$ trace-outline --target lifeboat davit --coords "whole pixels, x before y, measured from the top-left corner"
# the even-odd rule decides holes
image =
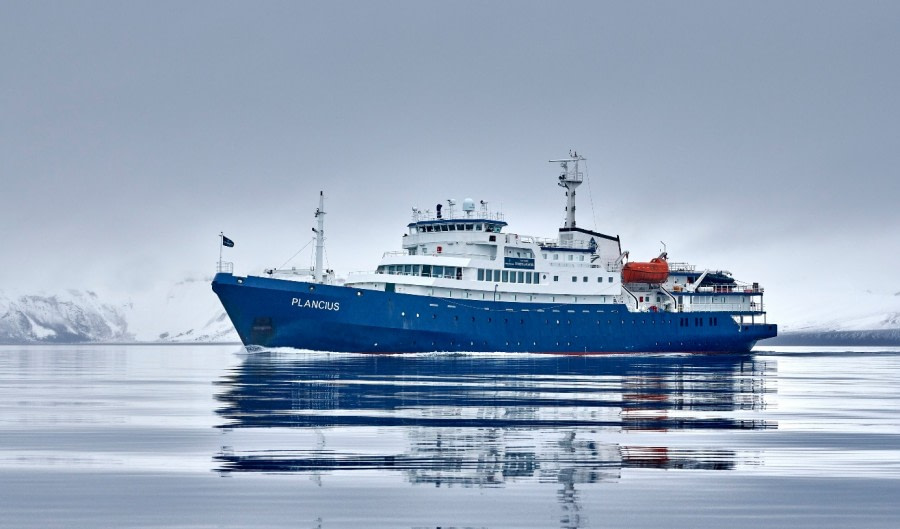
[[[662,283],[666,281],[669,271],[666,253],[662,253],[659,257],[651,259],[651,262],[630,262],[625,264],[622,270],[622,277],[623,283]]]

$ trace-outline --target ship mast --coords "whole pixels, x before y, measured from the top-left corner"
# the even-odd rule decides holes
[[[575,215],[575,190],[583,181],[583,173],[579,171],[579,162],[587,159],[577,154],[577,152],[570,150],[568,159],[550,160],[550,163],[559,163],[563,170],[559,177],[558,185],[565,188],[567,199],[565,228],[573,228],[576,226]],[[571,169],[568,167],[571,162],[575,166]]]
[[[323,283],[325,275],[323,267],[324,245],[324,218],[325,214],[324,205],[324,194],[320,190],[319,206],[315,212],[315,216],[318,222],[317,227],[312,230],[316,233],[316,246],[314,278],[319,283]]]

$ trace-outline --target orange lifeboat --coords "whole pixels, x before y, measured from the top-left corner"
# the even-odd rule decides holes
[[[651,262],[630,262],[624,265],[622,272],[623,283],[662,283],[666,281],[669,272],[666,253],[662,253],[659,257],[651,259]]]

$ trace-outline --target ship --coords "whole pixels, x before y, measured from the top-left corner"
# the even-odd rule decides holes
[[[556,182],[566,193],[565,221],[554,239],[511,233],[502,213],[490,211],[487,201],[447,200],[428,210],[415,208],[402,236],[402,250],[385,252],[374,270],[352,273],[341,279],[323,267],[325,203],[322,191],[315,214],[315,264],[308,269],[267,269],[256,275],[235,275],[233,263],[222,260],[221,252],[212,286],[245,346],[255,348],[285,347],[316,351],[389,354],[440,352],[470,352],[575,354],[654,353],[741,353],[750,351],[759,340],[777,336],[777,325],[768,322],[763,302],[764,290],[758,282],[742,283],[725,270],[700,268],[688,263],[670,261],[666,251],[645,262],[631,260],[619,237],[576,226],[575,212],[576,188],[584,182],[584,157],[572,151],[567,158],[549,161],[562,168]]]

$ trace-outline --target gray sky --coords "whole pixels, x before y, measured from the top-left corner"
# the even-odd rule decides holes
[[[432,208],[437,201],[469,196],[502,208],[513,232],[551,237],[563,219],[564,193],[555,184],[558,168],[546,162],[574,148],[587,157],[589,181],[579,192],[579,225],[620,236],[634,258],[652,258],[665,240],[672,259],[731,270],[740,279],[765,284],[772,318],[830,298],[829,287],[855,280],[867,288],[900,291],[897,278],[900,183],[900,3],[896,2],[117,2],[54,2],[0,1],[0,288],[50,290],[71,287],[139,293],[157,282],[213,273],[221,229],[238,244],[225,252],[239,272],[280,265],[309,240],[319,188],[327,194],[328,263],[340,273],[373,268],[384,250],[397,250],[412,206]]]

